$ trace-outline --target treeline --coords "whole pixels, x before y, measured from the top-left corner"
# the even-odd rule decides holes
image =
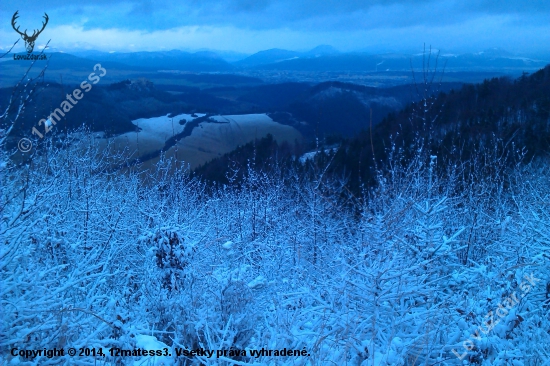
[[[294,157],[302,154],[306,151],[306,147],[300,143],[290,144],[286,141],[281,144],[279,144],[270,133],[267,136],[239,147],[231,152],[213,160],[195,169],[194,173],[212,183],[228,184],[232,181],[240,182],[245,178],[249,167],[256,171],[262,171],[267,172],[273,170],[275,166],[287,168],[294,165]]]

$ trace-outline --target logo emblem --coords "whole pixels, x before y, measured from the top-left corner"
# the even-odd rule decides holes
[[[12,18],[12,26],[15,31],[20,34],[25,43],[25,47],[28,54],[32,53],[34,48],[35,42],[37,38],[47,25],[49,18],[47,14],[44,15],[45,21],[42,25],[42,29],[38,30],[34,30],[33,34],[30,37],[27,33],[27,29],[23,32],[19,31],[19,26],[16,27],[16,20],[19,16],[18,15],[18,11],[16,11]]]

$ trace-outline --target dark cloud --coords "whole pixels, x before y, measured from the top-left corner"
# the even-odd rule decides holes
[[[530,0],[526,1],[518,0],[485,0],[481,1],[471,0],[456,2],[456,8],[462,12],[469,13],[491,14],[495,15],[500,14],[526,14],[533,13],[550,12],[550,0]]]
[[[134,3],[131,10],[128,14],[130,16],[147,16],[154,13],[155,9],[155,7],[152,1],[150,0],[145,0]]]
[[[2,26],[4,30],[10,29],[9,20],[15,10],[20,10],[20,21],[30,24],[39,20],[45,10],[50,16],[50,26],[63,25],[77,25],[85,30],[100,29],[117,29],[123,31],[137,31],[148,33],[192,26],[216,28],[229,27],[249,32],[286,31],[306,34],[334,32],[347,33],[373,31],[387,32],[421,27],[427,37],[442,39],[437,33],[452,28],[458,36],[461,30],[471,36],[473,23],[480,32],[478,39],[494,38],[503,40],[513,39],[518,29],[535,27],[550,32],[550,0],[340,0],[188,0],[182,1],[160,0],[99,0],[80,2],[68,2],[64,0],[44,0],[39,3],[33,0],[15,0],[8,4],[3,3],[0,14],[6,21]],[[541,38],[533,37],[524,41],[532,43]],[[528,39],[530,32],[523,32]],[[478,26],[485,23],[485,29]],[[410,35],[416,39],[419,35]],[[375,44],[378,40],[369,40]]]
[[[18,0],[8,6],[4,5],[1,12],[4,17],[13,10],[22,9],[34,16],[45,11],[55,15],[60,23],[70,23],[75,21],[74,16],[83,15],[85,9],[89,10],[85,24],[86,28],[118,28],[153,31],[188,25],[229,26],[247,29],[269,29],[286,27],[299,30],[341,29],[389,28],[419,25],[433,25],[452,24],[469,18],[490,15],[515,15],[527,21],[546,21],[550,12],[550,0],[544,0],[446,0],[442,1],[420,0],[220,0],[191,0],[175,2],[167,0],[97,0],[86,2],[71,3],[64,0],[45,0],[40,2],[25,0]],[[529,18],[530,14],[538,17]]]
[[[432,1],[428,0],[300,0],[192,0],[176,2],[164,0],[132,0],[128,1],[104,0],[74,4],[63,0],[46,0],[39,3],[27,0],[20,0],[2,8],[2,12],[10,13],[9,6],[15,10],[24,9],[30,13],[46,11],[61,15],[66,11],[76,14],[84,8],[95,9],[95,20],[90,22],[95,26],[113,27],[122,24],[129,29],[168,29],[182,25],[230,25],[238,27],[260,29],[289,26],[297,28],[327,26],[333,25],[341,28],[340,24],[345,23],[348,28],[363,27],[368,23],[380,26],[378,19],[363,19],[373,13],[380,14],[387,8],[388,14],[382,18],[386,27],[395,27],[422,24],[450,22],[467,17],[475,16],[512,14],[521,15],[550,13],[550,0],[531,0],[527,1],[499,0]],[[70,17],[62,17],[63,22],[71,22]],[[110,11],[117,12],[116,16],[108,16]],[[433,9],[445,9],[434,13]]]

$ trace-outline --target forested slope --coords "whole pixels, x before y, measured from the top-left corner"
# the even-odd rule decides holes
[[[316,164],[320,166],[328,165],[327,174],[348,177],[348,188],[355,192],[359,192],[363,184],[373,184],[376,168],[387,163],[388,154],[397,149],[402,151],[404,158],[411,158],[415,153],[413,147],[420,148],[420,144],[438,157],[440,169],[445,169],[447,164],[457,163],[481,156],[487,152],[503,156],[512,152],[523,151],[525,162],[533,157],[547,154],[550,150],[550,65],[531,75],[526,75],[516,80],[505,78],[495,78],[479,84],[468,84],[457,90],[453,90],[409,104],[397,113],[391,113],[380,123],[369,128],[368,120],[364,121],[365,129],[355,137],[346,139],[329,138],[324,141],[326,146],[338,143],[339,147],[335,153],[329,156],[324,153],[322,137]],[[209,180],[217,180],[225,174],[219,171],[231,161],[243,162],[251,158],[254,150],[252,145],[246,149],[237,151],[209,164],[217,168],[202,167],[197,171]],[[271,149],[273,158],[285,160],[285,164],[292,165],[290,157],[303,152],[305,147],[301,146],[296,150],[286,147],[282,150],[273,145]],[[346,123],[335,117],[333,124]],[[266,142],[260,142],[256,145],[261,149]],[[216,171],[216,175],[210,175],[209,171]]]

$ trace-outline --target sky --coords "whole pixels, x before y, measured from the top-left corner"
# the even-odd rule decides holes
[[[105,0],[83,1],[49,0],[16,0],[3,2],[0,6],[0,48],[9,48],[19,37],[12,27],[11,20],[15,11],[19,11],[18,25],[29,33],[41,27],[44,13],[48,14],[49,22],[35,44],[38,49],[51,39],[50,47],[67,52],[91,49],[116,52],[153,51],[177,49],[189,51],[204,49],[232,51],[249,54],[272,48],[281,48],[299,51],[309,50],[320,44],[328,44],[341,51],[393,52],[422,50],[423,44],[430,45],[444,53],[477,52],[491,48],[501,48],[513,53],[526,55],[550,54],[550,0],[446,0],[440,1],[418,0],[191,0],[182,1],[160,0]],[[19,41],[14,52],[24,52],[24,43]]]

